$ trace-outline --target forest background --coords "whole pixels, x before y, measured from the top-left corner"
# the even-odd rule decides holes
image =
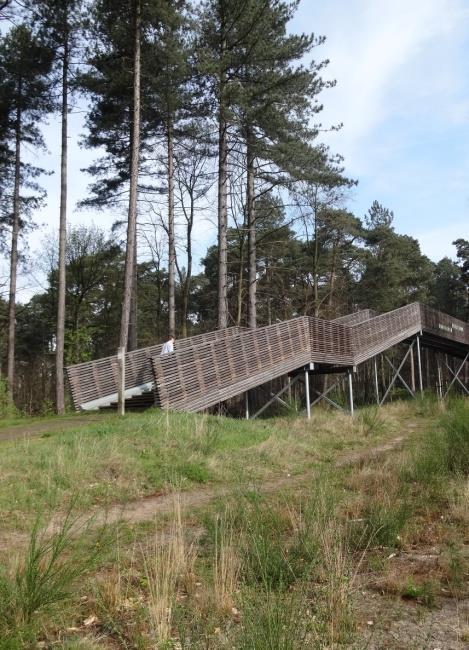
[[[435,261],[423,254],[417,239],[396,231],[393,210],[375,198],[364,215],[352,210],[358,179],[349,176],[343,157],[332,149],[346,131],[348,107],[343,106],[344,125],[323,123],[323,105],[334,86],[322,54],[325,37],[293,30],[300,3],[271,0],[207,0],[200,2],[153,0],[3,0],[0,4],[0,243],[5,266],[0,303],[0,346],[7,401],[28,412],[65,408],[63,365],[114,354],[119,343],[133,349],[165,339],[171,331],[181,337],[231,325],[260,326],[304,314],[333,318],[364,307],[382,312],[419,300],[461,319],[469,319],[469,243],[466,232],[454,239],[454,256]],[[81,180],[70,174],[77,137],[68,127],[75,111],[84,111],[84,128],[78,139],[94,159],[87,169],[89,184],[80,195],[83,224],[66,222],[75,207],[67,200]],[[51,182],[60,189],[60,229],[40,228]],[[51,178],[39,164],[53,136],[48,121],[61,132],[60,163]],[[42,289],[17,296],[17,275],[41,280]],[[218,241],[201,252],[200,242],[213,227]],[[42,231],[40,247],[28,248],[32,233]],[[112,228],[100,224],[100,214],[114,216]]]

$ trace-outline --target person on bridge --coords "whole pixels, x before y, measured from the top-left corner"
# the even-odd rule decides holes
[[[168,354],[170,354],[174,352],[174,348],[175,336],[171,334],[168,341],[167,342],[163,344],[160,354],[160,356],[164,356]]]

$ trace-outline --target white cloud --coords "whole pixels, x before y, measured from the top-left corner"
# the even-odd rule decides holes
[[[331,145],[344,155],[354,173],[364,172],[370,162],[364,140],[389,118],[399,112],[421,110],[423,98],[435,97],[440,90],[447,94],[457,83],[458,53],[455,49],[455,33],[460,34],[469,14],[469,6],[461,0],[376,0],[358,0],[351,2],[331,2],[318,14],[307,1],[301,4],[298,25],[305,25],[304,16],[316,14],[314,27],[327,35],[326,45],[314,55],[331,59],[326,73],[337,80],[337,86],[325,95],[324,124],[344,122],[343,130],[329,138]]]

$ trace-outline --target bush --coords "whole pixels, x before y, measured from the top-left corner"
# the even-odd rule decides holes
[[[19,414],[14,404],[12,403],[8,394],[7,386],[7,382],[4,378],[0,378],[0,418],[12,417]]]

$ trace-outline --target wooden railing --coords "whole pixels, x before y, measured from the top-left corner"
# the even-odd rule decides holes
[[[332,322],[336,323],[340,323],[351,326],[371,319],[378,315],[378,312],[370,309],[364,309],[336,318]]]
[[[198,345],[169,355],[153,357],[153,365],[157,387],[162,405],[173,409],[194,411],[203,409],[242,393],[271,379],[294,370],[310,361],[310,346],[308,320],[305,316],[277,324],[243,332],[229,341],[223,339]]]
[[[418,303],[411,304],[375,317],[367,321],[351,326],[352,333],[354,356],[354,364],[356,365],[378,354],[415,334],[421,330],[420,307]]]
[[[83,408],[83,405],[107,398],[111,401],[117,399],[118,374],[117,355],[93,361],[85,362],[67,367],[67,376],[75,409]],[[151,362],[152,358],[160,354],[162,347],[162,343],[129,352],[125,355],[125,389],[129,390],[139,386],[144,387],[154,386],[154,375]],[[227,340],[240,333],[245,328],[234,327],[224,330],[218,330],[181,339],[176,342],[175,349],[182,350],[207,341],[214,341],[222,338]],[[155,404],[159,406],[159,397],[155,393]]]
[[[422,329],[430,334],[457,342],[463,344],[469,345],[469,324],[465,322],[438,311],[420,303],[420,308]]]
[[[150,386],[155,389],[155,405],[182,410],[200,410],[239,394],[311,362],[347,367],[359,364],[422,331],[463,347],[469,346],[469,324],[417,303],[413,303],[387,313],[376,316],[370,309],[332,321],[305,316],[253,330],[241,328],[230,328],[179,340],[173,354],[160,357],[161,345],[140,349],[126,354],[126,389]],[[74,403],[77,409],[116,398],[117,386],[117,357],[108,357],[100,360],[71,366],[67,370]]]

